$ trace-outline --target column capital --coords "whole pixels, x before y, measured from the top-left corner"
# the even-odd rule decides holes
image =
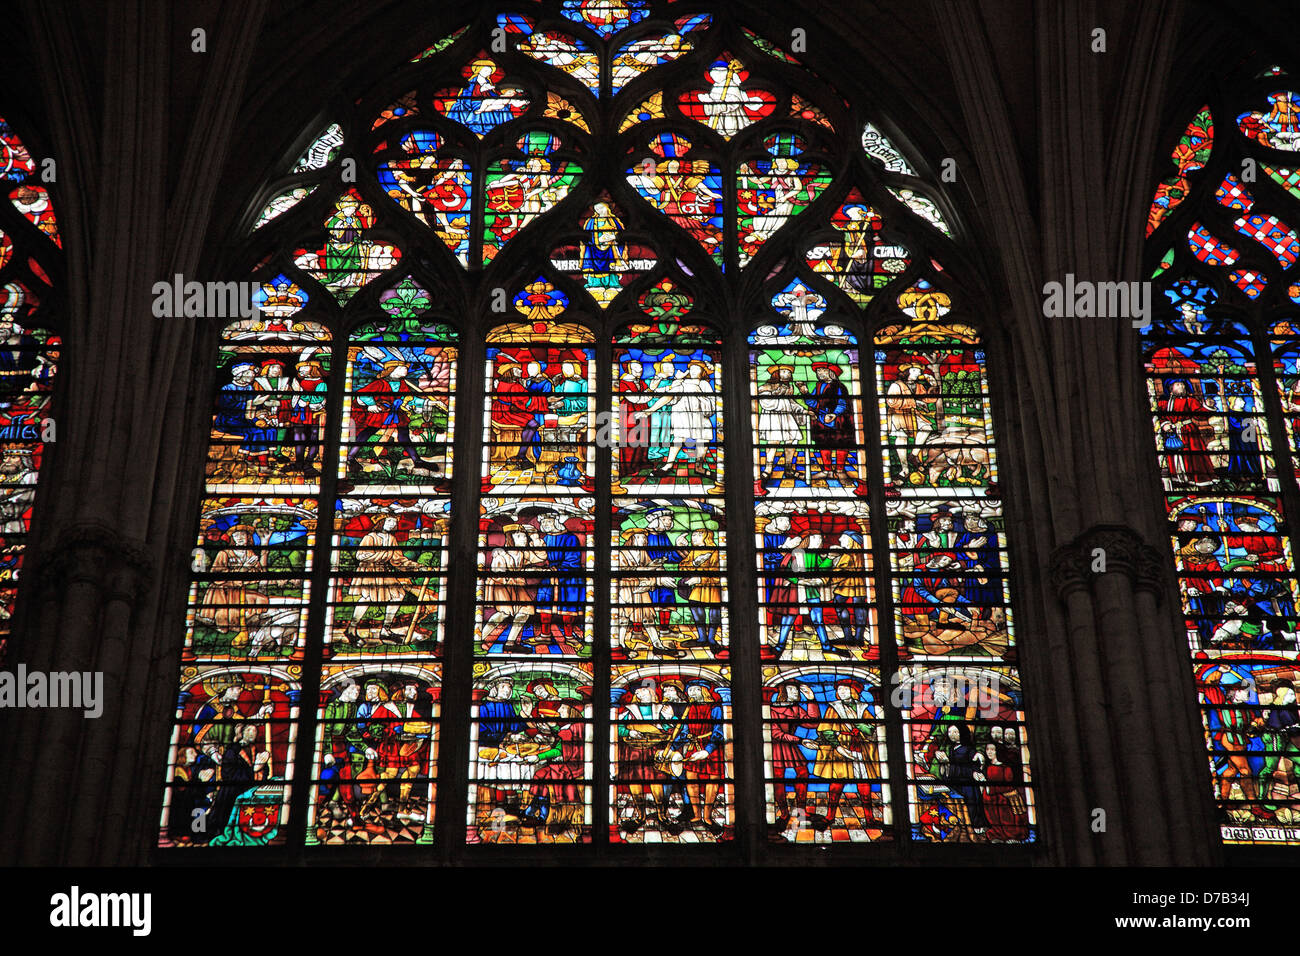
[[[133,541],[102,522],[83,521],[66,528],[60,533],[54,545],[39,554],[33,563],[41,589],[56,588],[71,582],[91,583],[132,601],[152,582],[154,570],[153,561],[143,543]]]
[[[1090,591],[1101,574],[1120,573],[1128,577],[1134,589],[1149,591],[1159,599],[1162,593],[1163,554],[1143,540],[1140,534],[1128,526],[1115,524],[1097,524],[1084,531],[1070,542],[1055,549],[1050,558],[1049,580],[1062,601],[1078,590]]]

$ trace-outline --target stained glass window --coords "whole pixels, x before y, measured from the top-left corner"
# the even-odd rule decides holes
[[[1296,418],[1300,403],[1296,316],[1300,311],[1300,286],[1296,273],[1300,216],[1291,168],[1300,143],[1296,125],[1297,94],[1285,88],[1286,77],[1274,67],[1205,104],[1178,136],[1171,155],[1179,175],[1159,182],[1148,222],[1148,250],[1154,264],[1153,321],[1145,331],[1143,351],[1154,434],[1193,677],[1203,719],[1212,787],[1223,841],[1234,844],[1300,844],[1300,799],[1296,780],[1300,723],[1295,693],[1300,654],[1297,642],[1297,593],[1291,523],[1297,508]]]
[[[61,261],[61,243],[51,195],[38,168],[40,162],[6,120],[0,117],[0,184],[10,203],[0,205],[0,664],[4,663],[36,495],[45,442],[55,440],[51,401],[61,347],[54,310],[55,288],[50,274]]]
[[[957,274],[943,271],[960,229],[951,204],[892,142],[881,117],[861,114],[780,45],[719,12],[684,12],[668,0],[523,2],[413,44],[395,84],[283,147],[284,171],[246,209],[255,312],[211,331],[218,340],[214,406],[160,839],[161,846],[389,846],[518,857],[518,847],[698,847],[720,859],[751,843],[798,844],[1033,843],[1038,831],[1018,673],[984,345]],[[1289,237],[1264,220],[1248,223],[1285,247]]]

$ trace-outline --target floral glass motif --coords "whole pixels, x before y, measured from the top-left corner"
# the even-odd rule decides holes
[[[1158,182],[1148,216],[1146,233],[1149,237],[1163,221],[1186,197],[1190,189],[1188,174],[1204,167],[1212,151],[1214,140],[1214,128],[1208,105],[1201,109],[1189,124],[1172,153],[1171,160],[1177,168],[1177,174]]]
[[[1226,94],[1216,112],[1237,118],[1216,146],[1216,174],[1188,181],[1183,171],[1210,165],[1209,106],[1201,109],[1175,153],[1181,176],[1174,201],[1161,204],[1171,181],[1158,185],[1152,227],[1185,202],[1189,245],[1164,254],[1156,274],[1156,308],[1145,332],[1143,353],[1156,454],[1164,487],[1169,531],[1195,690],[1201,707],[1212,790],[1225,844],[1300,845],[1300,800],[1296,780],[1300,754],[1290,728],[1300,722],[1295,690],[1300,660],[1298,586],[1285,492],[1295,488],[1297,411],[1300,407],[1300,353],[1292,291],[1300,295],[1293,273],[1300,253],[1300,206],[1291,169],[1274,165],[1275,152],[1300,149],[1296,94],[1266,86],[1276,74],[1266,70],[1244,89]],[[1242,183],[1243,159],[1257,163],[1277,186]],[[1231,221],[1241,245],[1229,246],[1206,223]],[[1259,365],[1270,357],[1275,388],[1261,381]],[[1270,417],[1283,423],[1280,433],[1270,429]]]
[[[412,58],[410,62],[415,63],[433,56],[441,52],[458,40],[469,28],[468,24],[431,45]]]

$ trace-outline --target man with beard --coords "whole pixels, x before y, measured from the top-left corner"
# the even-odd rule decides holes
[[[541,578],[537,591],[536,604],[540,617],[531,642],[538,647],[546,645],[550,653],[561,654],[560,642],[571,645],[576,637],[580,644],[582,636],[582,616],[585,599],[585,579],[583,575],[583,554],[579,537],[566,528],[562,518],[554,513],[543,513],[539,519],[546,556],[545,568],[553,573]]]
[[[1212,431],[1210,411],[1198,396],[1190,393],[1186,381],[1178,380],[1171,383],[1161,419],[1173,426],[1173,430],[1182,443],[1182,448],[1176,453],[1170,455],[1170,464],[1175,478],[1200,487],[1211,484],[1216,476],[1207,449],[1205,434]]]
[[[27,524],[25,516],[34,502],[38,473],[33,464],[31,449],[23,446],[9,446],[3,449],[3,456],[0,460],[0,533],[8,535],[25,533]]]

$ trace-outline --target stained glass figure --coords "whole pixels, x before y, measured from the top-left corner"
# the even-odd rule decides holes
[[[333,211],[325,221],[327,239],[319,249],[298,249],[294,254],[294,263],[326,287],[340,303],[346,303],[362,287],[396,265],[402,253],[394,244],[366,238],[366,234],[377,222],[372,208],[354,188],[343,194],[336,202]]]
[[[1268,107],[1266,111],[1251,111],[1238,114],[1237,125],[1243,136],[1269,148],[1287,151],[1300,151],[1300,95],[1293,91],[1279,90],[1267,94]]]
[[[638,39],[623,46],[611,60],[611,94],[616,95],[627,85],[654,68],[677,59],[693,49],[690,39],[677,32],[654,34]]]
[[[301,668],[296,665],[182,667],[180,693],[175,715],[160,833],[160,846],[260,847],[286,843],[289,803],[301,690]]]
[[[812,204],[830,183],[831,175],[820,166],[801,159],[805,146],[801,138],[788,134],[776,134],[767,139],[763,145],[772,158],[743,163],[737,171],[737,201],[738,259],[742,268],[758,254],[764,243],[791,219]]]
[[[866,204],[860,192],[854,187],[831,217],[831,225],[839,234],[838,241],[820,243],[808,249],[805,260],[812,270],[831,279],[859,305],[868,305],[876,292],[890,283],[911,264],[911,254],[904,246],[885,242],[881,235],[885,221],[872,207]]]
[[[726,262],[722,245],[724,231],[722,203],[723,189],[720,171],[706,158],[691,158],[692,143],[678,133],[665,133],[649,142],[649,155],[644,156],[637,165],[628,170],[627,178],[641,196],[657,210],[681,227],[721,266]]]
[[[734,790],[731,721],[731,691],[724,667],[704,665],[651,664],[615,668],[611,680],[611,841],[622,843],[708,843],[733,839]]]
[[[605,195],[581,217],[581,235],[576,244],[560,246],[551,253],[551,265],[583,283],[594,300],[602,308],[609,306],[616,298],[623,287],[654,267],[658,257],[649,246],[628,242],[624,235],[624,221],[622,213]]]
[[[577,182],[583,170],[576,162],[555,155],[561,143],[552,133],[529,132],[516,143],[521,156],[500,158],[488,167],[485,183],[486,208],[484,213],[483,258],[485,263],[492,261],[505,245],[534,221],[562,201]]]
[[[1038,839],[1037,818],[1024,722],[1023,696],[1015,670],[1003,667],[906,667],[899,671],[905,721],[905,755],[909,777],[908,798],[913,840],[932,843],[1028,843]]]
[[[7,282],[0,290],[0,662],[4,661],[8,634],[16,603],[17,587],[24,561],[26,537],[30,529],[38,479],[44,452],[44,442],[50,435],[50,403],[61,350],[61,339],[49,330],[19,324],[33,309],[29,293],[17,282]]]
[[[461,87],[441,90],[434,94],[434,107],[438,112],[463,125],[481,138],[492,130],[521,116],[529,105],[529,100],[520,87],[503,82],[506,74],[484,50],[461,71],[465,82]]]
[[[30,529],[45,441],[55,440],[51,403],[61,350],[61,337],[44,325],[50,307],[42,305],[43,291],[26,277],[26,271],[47,286],[53,285],[45,267],[52,264],[62,244],[50,194],[35,175],[37,162],[11,125],[0,117],[0,179],[12,185],[6,194],[16,210],[36,227],[37,237],[29,239],[27,233],[0,234],[0,664],[4,663],[24,559],[27,533]]]
[[[319,187],[313,186],[294,186],[280,191],[270,198],[256,219],[254,225],[254,229],[259,229],[274,219],[293,208]]]
[[[705,88],[683,94],[679,99],[680,110],[687,118],[707,126],[725,139],[730,139],[742,130],[773,113],[776,107],[776,96],[768,90],[748,86],[749,71],[732,55],[725,52],[709,66],[706,76],[709,85]]]
[[[763,668],[764,757],[768,832],[771,841],[796,843],[870,842],[889,839],[892,820],[891,799],[885,764],[888,755],[879,671],[867,668],[835,668],[805,665]]]
[[[554,31],[540,31],[531,34],[517,46],[520,52],[567,74],[596,95],[600,95],[600,59],[587,43],[566,34]]]
[[[474,702],[472,707],[467,841],[471,844],[568,844],[591,842],[593,761],[591,734],[593,680],[591,665],[526,661],[478,662],[474,669]]]
[[[433,130],[415,130],[405,134],[399,144],[400,156],[379,164],[376,175],[380,185],[393,200],[434,231],[462,265],[468,265],[470,238],[470,219],[474,174],[463,157],[442,149],[442,139]]]
[[[364,845],[427,844],[432,843],[442,674],[437,664],[393,664],[378,668],[355,665],[332,665],[323,669],[306,843],[310,845]]]
[[[999,498],[983,346],[946,291],[914,275],[927,229],[950,234],[941,199],[873,124],[863,130],[862,149],[879,170],[856,184],[840,174],[842,98],[800,81],[800,61],[760,36],[662,3],[564,0],[456,30],[412,57],[399,87],[375,91],[316,135],[250,207],[251,231],[287,238],[255,266],[254,314],[223,329],[159,839],[160,846],[429,846],[439,798],[474,855],[481,844],[726,844],[760,796],[738,792],[738,776],[762,787],[764,835],[774,844],[821,845],[892,840],[1023,843],[1037,838],[1008,583],[1006,518]],[[14,354],[14,388],[0,395],[0,457],[0,558],[0,608],[10,607],[40,449],[30,432],[42,415],[60,340],[27,321],[51,273],[13,215],[0,235],[0,334]],[[722,274],[762,259],[762,270],[744,283],[770,307],[748,335],[753,529],[728,527],[724,399],[733,365],[716,315],[733,309]],[[1251,242],[1232,290],[1260,289],[1296,250],[1291,216],[1252,207],[1243,186],[1234,229]],[[1250,354],[1202,337],[1187,360],[1227,363],[1206,420],[1229,436],[1265,421],[1261,393],[1243,389]],[[1219,485],[1172,486],[1171,494],[1280,497],[1267,439],[1204,450]],[[16,211],[57,245],[57,223],[31,156],[0,120],[0,174]],[[483,373],[471,501],[460,502],[456,391]],[[733,604],[758,616],[749,687],[732,687]],[[761,735],[762,763],[738,774],[735,720],[744,713]],[[863,356],[861,309],[887,295],[889,317]],[[331,168],[355,153],[368,180],[324,192]],[[443,748],[443,681],[469,727]],[[456,541],[457,508],[477,502],[474,540]],[[1256,546],[1279,535],[1280,513],[1260,510]],[[1288,390],[1291,343],[1280,330],[1274,358]],[[756,546],[752,568],[727,563],[751,532]],[[1196,297],[1184,319],[1223,332]],[[1233,535],[1249,536],[1249,514],[1233,511]],[[1236,575],[1256,587],[1260,561]],[[451,566],[474,551],[468,578]]]
[[[951,236],[951,231],[943,215],[933,201],[912,189],[889,187],[896,198],[924,220],[928,222],[945,235]]]
[[[671,278],[663,278],[638,299],[641,314],[614,336],[617,448],[611,459],[612,497],[611,658],[616,662],[611,675],[611,753],[610,834],[615,842],[711,842],[732,839],[734,798],[729,666],[729,642],[726,530],[722,499],[723,485],[720,335],[694,316],[694,298]]]

